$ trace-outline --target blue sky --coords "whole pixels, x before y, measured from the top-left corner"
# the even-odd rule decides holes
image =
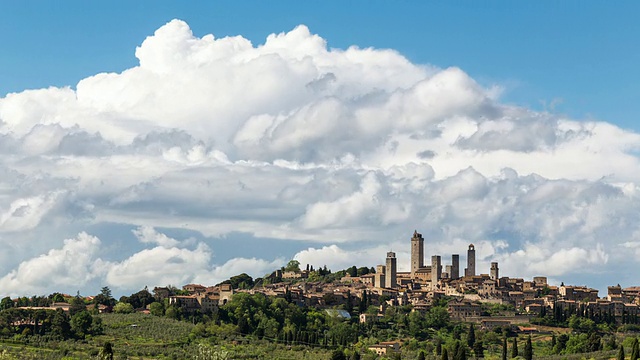
[[[0,283],[0,295],[30,295],[56,291],[92,293],[107,284],[119,295],[148,286],[199,282],[209,286],[244,271],[259,277],[293,259],[335,269],[379,264],[391,248],[397,253],[400,271],[408,266],[408,243],[415,228],[426,236],[425,255],[462,255],[470,242],[476,244],[479,272],[498,260],[502,274],[526,277],[548,275],[552,283],[584,284],[604,289],[614,278],[624,286],[637,285],[640,254],[640,126],[636,120],[640,88],[638,3],[532,2],[383,2],[279,1],[275,2],[77,1],[0,2]]]
[[[355,44],[361,47],[394,48],[416,63],[433,64],[440,67],[459,66],[484,85],[498,83],[505,87],[504,101],[539,109],[549,109],[575,118],[605,120],[626,128],[639,129],[640,68],[639,23],[640,4],[633,1],[616,2],[615,6],[605,2],[498,1],[414,2],[357,1],[349,2],[323,1],[311,2],[289,1],[196,1],[186,4],[174,1],[114,1],[106,2],[66,1],[62,3],[46,1],[8,1],[0,3],[0,94],[50,86],[75,85],[80,79],[99,72],[124,70],[137,64],[132,50],[159,26],[174,18],[186,20],[197,36],[212,33],[217,37],[240,34],[259,45],[269,33],[288,31],[300,23],[327,39],[329,47],[345,48]]]

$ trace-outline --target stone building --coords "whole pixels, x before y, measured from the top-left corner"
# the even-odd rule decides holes
[[[411,277],[413,278],[418,270],[424,267],[424,240],[421,234],[414,230],[413,238],[412,236],[411,241]]]
[[[374,287],[381,288],[385,287],[386,281],[385,275],[386,273],[386,267],[383,265],[377,265],[376,271],[374,275]]]
[[[441,278],[442,268],[441,261],[441,257],[438,255],[434,255],[431,259],[431,288],[435,290]]]
[[[492,262],[491,265],[490,271],[490,275],[491,279],[497,281],[499,278],[499,272],[498,263],[496,262]]]
[[[459,278],[459,254],[453,254],[452,256],[452,260],[451,269],[449,273],[449,277],[454,280]]]
[[[475,248],[473,244],[470,244],[468,248],[467,257],[467,267],[465,270],[465,276],[474,276],[476,275],[475,268]]]
[[[385,285],[386,288],[397,288],[397,281],[396,277],[397,273],[397,261],[396,257],[395,252],[387,252],[386,264]]]
[[[451,318],[458,320],[463,320],[469,317],[475,317],[480,316],[481,312],[481,305],[468,302],[461,302],[451,301],[448,305],[448,311]]]
[[[183,286],[183,290],[187,291],[188,293],[192,295],[206,292],[206,287],[202,285],[198,284],[188,284]]]

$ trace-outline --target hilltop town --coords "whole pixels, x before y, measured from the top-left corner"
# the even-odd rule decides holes
[[[451,254],[451,263],[444,265],[440,255],[432,255],[430,265],[425,265],[424,237],[415,230],[410,240],[410,271],[398,272],[396,253],[387,251],[384,263],[372,268],[354,266],[334,273],[325,266],[316,269],[308,263],[302,270],[296,259],[262,278],[254,279],[242,273],[216,285],[186,284],[180,289],[173,286],[146,288],[116,301],[105,286],[97,296],[84,297],[54,293],[47,297],[3,298],[0,302],[0,338],[27,345],[35,341],[47,348],[58,348],[58,341],[83,341],[87,352],[98,352],[97,347],[104,345],[103,351],[111,351],[111,341],[119,341],[119,349],[125,354],[167,355],[166,341],[172,342],[173,358],[192,357],[206,359],[211,358],[195,354],[204,347],[209,354],[214,344],[234,343],[237,356],[264,357],[254,345],[276,345],[281,352],[300,351],[291,346],[303,346],[318,353],[313,358],[325,359],[328,351],[334,351],[338,359],[347,352],[356,358],[362,353],[372,359],[391,356],[395,359],[406,353],[411,358],[439,357],[447,348],[454,353],[453,359],[465,359],[472,349],[476,357],[495,356],[501,346],[503,355],[507,350],[507,338],[512,339],[512,357],[519,356],[517,341],[526,340],[524,358],[532,359],[531,335],[536,333],[535,342],[547,355],[598,352],[608,359],[621,341],[626,341],[640,354],[637,338],[624,335],[627,331],[639,331],[640,287],[608,286],[606,298],[599,298],[597,290],[583,286],[549,285],[544,275],[528,279],[500,276],[499,264],[492,261],[488,273],[477,272],[475,247],[472,243],[467,248],[466,267],[460,272],[460,254]],[[126,333],[122,338],[122,320],[134,328],[146,328],[151,342],[144,341],[135,349],[130,348],[130,342],[139,339],[140,333]],[[181,328],[173,338],[159,334]],[[462,330],[469,331],[463,343],[461,335]],[[571,328],[575,334],[567,335],[566,328]]]
[[[621,324],[638,322],[640,299],[640,286],[624,288],[618,285],[608,287],[606,297],[599,298],[597,289],[562,284],[558,286],[548,285],[546,276],[537,276],[530,280],[500,276],[498,263],[492,261],[488,273],[477,273],[475,246],[470,244],[467,250],[467,263],[461,276],[459,254],[451,254],[451,263],[443,267],[441,255],[431,255],[431,265],[424,265],[424,237],[415,230],[410,240],[410,272],[397,272],[397,260],[394,252],[387,252],[384,264],[372,269],[354,267],[343,271],[344,275],[331,282],[314,281],[315,270],[309,266],[301,270],[294,264],[294,268],[277,270],[257,284],[248,288],[236,288],[229,283],[209,287],[197,284],[188,284],[183,286],[184,295],[172,294],[167,287],[155,287],[154,295],[180,307],[186,312],[203,311],[214,311],[216,307],[223,305],[237,293],[263,294],[270,297],[285,298],[300,306],[323,308],[346,306],[363,301],[380,306],[380,314],[360,314],[360,322],[375,321],[376,317],[381,317],[386,307],[410,305],[415,311],[427,311],[434,300],[448,298],[448,313],[452,319],[478,323],[487,328],[509,324],[521,323],[553,312],[589,314]],[[506,305],[511,311],[492,317],[484,311],[482,304],[495,304]]]

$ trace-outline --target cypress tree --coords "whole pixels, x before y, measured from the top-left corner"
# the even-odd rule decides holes
[[[111,342],[105,342],[102,349],[101,349],[99,354],[100,358],[100,359],[109,360],[113,360],[114,356],[114,353]]]
[[[638,360],[640,356],[640,352],[639,343],[637,338],[634,338],[632,344],[632,348],[630,360]]]
[[[473,347],[473,351],[474,351],[476,358],[483,358],[484,356],[484,349],[482,341],[478,341],[480,340],[476,341]]]
[[[359,311],[360,313],[364,313],[366,311],[367,307],[367,290],[363,291],[361,299],[359,306]]]
[[[621,345],[619,349],[618,356],[617,354],[616,360],[625,360],[625,356],[624,347]]]
[[[467,346],[471,348],[473,348],[474,345],[476,341],[475,336],[475,328],[474,324],[471,324],[469,330],[467,337]]]
[[[515,358],[518,356],[518,352],[517,337],[514,337],[513,340],[511,355],[511,358]]]
[[[531,336],[529,335],[526,341],[524,352],[524,356],[525,360],[532,360],[533,354],[532,344],[531,340]]]
[[[449,360],[448,352],[445,346],[444,348],[443,346],[441,356],[441,360]]]
[[[451,352],[453,359],[455,360],[457,355],[459,351],[460,344],[459,341],[455,341]]]
[[[553,349],[556,345],[556,340],[555,333],[552,334],[551,343],[551,348]]]
[[[424,351],[420,351],[419,355],[418,356],[417,360],[424,360],[426,359]]]
[[[507,360],[507,340],[506,335],[503,339],[502,352],[502,360]]]
[[[454,356],[454,360],[466,360],[467,358],[467,354],[466,347],[464,344],[460,343],[456,348],[456,350]]]
[[[460,340],[461,331],[459,326],[455,326],[453,330],[453,338],[456,340]]]
[[[465,346],[461,346],[459,350],[460,352],[459,357],[458,355],[458,360],[467,360],[467,353],[466,348]]]

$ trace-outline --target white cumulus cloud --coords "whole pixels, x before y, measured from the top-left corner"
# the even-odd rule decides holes
[[[580,279],[584,261],[600,274],[615,273],[619,266],[637,267],[633,254],[640,230],[640,134],[603,121],[583,121],[503,103],[500,98],[501,84],[481,84],[458,67],[441,69],[425,64],[415,64],[393,49],[359,48],[331,49],[323,38],[302,24],[290,31],[269,35],[263,44],[253,44],[242,36],[217,38],[213,35],[195,36],[186,22],[174,19],[143,40],[134,52],[140,64],[118,73],[101,73],[79,80],[75,86],[29,90],[0,97],[0,243],[5,246],[0,263],[0,291],[13,291],[53,291],[68,284],[93,286],[92,280],[125,289],[195,280],[214,283],[241,271],[260,277],[293,255],[301,261],[338,268],[381,263],[390,247],[398,254],[399,268],[406,267],[409,238],[415,228],[428,238],[428,254],[464,253],[469,242],[477,245],[480,267],[499,259],[504,275],[551,273],[556,279]],[[212,244],[233,234],[242,239],[264,239],[263,247],[218,249]],[[66,273],[67,256],[83,243],[85,247],[78,256],[83,275]],[[167,236],[155,229],[186,231],[201,237],[187,241]],[[88,229],[101,229],[100,241],[93,242]],[[277,245],[267,260],[261,251]],[[50,262],[54,272],[38,272]],[[621,282],[638,280],[625,273]],[[59,242],[79,232],[78,239]],[[107,252],[98,257],[98,247]]]

